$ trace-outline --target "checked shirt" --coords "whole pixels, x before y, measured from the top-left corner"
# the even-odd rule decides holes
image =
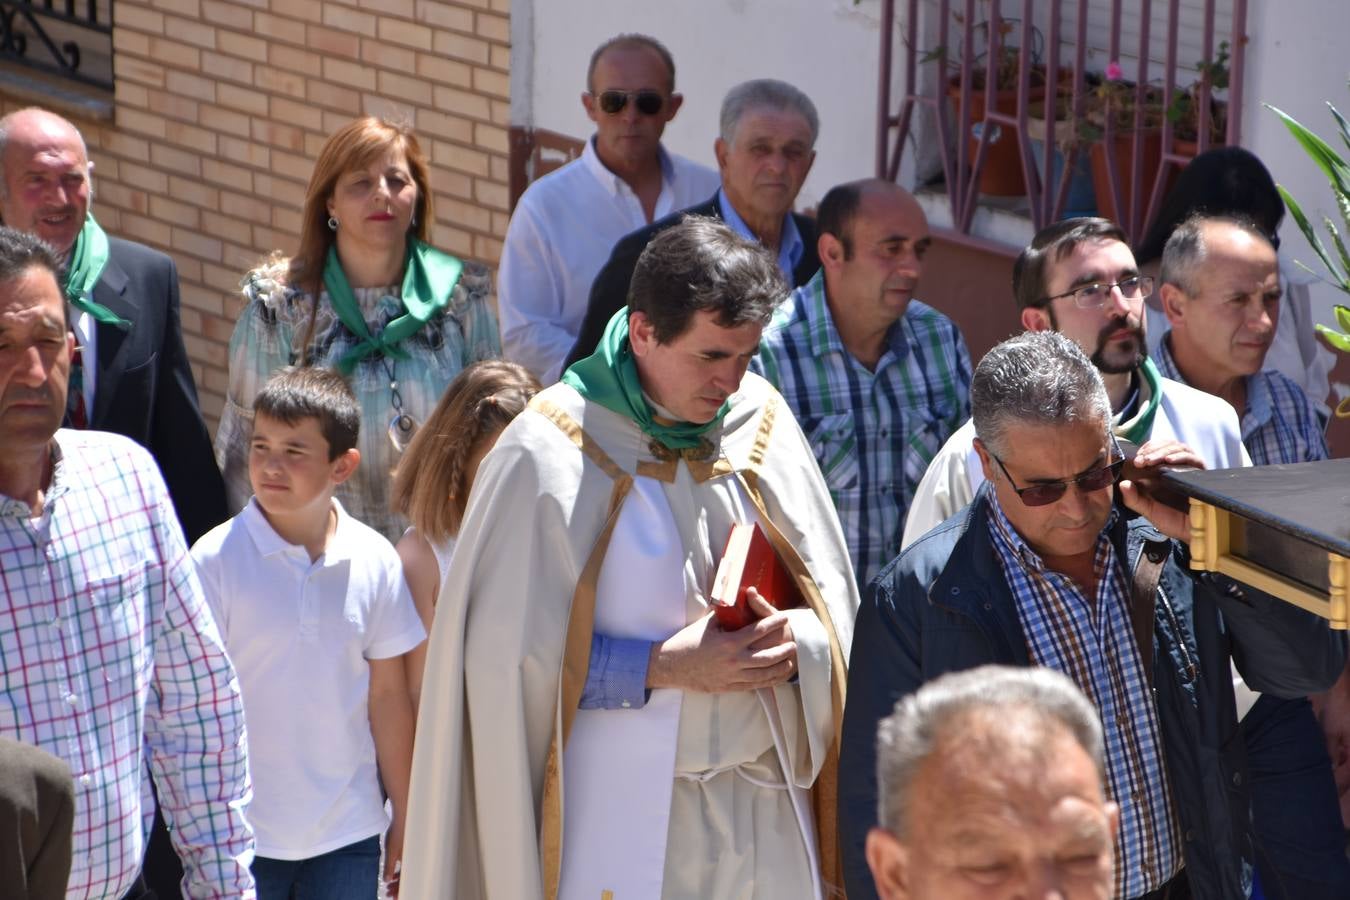
[[[253,839],[241,813],[250,796],[242,706],[236,678],[208,609],[160,473],[148,453],[125,438],[97,432],[59,430],[53,441],[53,473],[40,518],[33,519],[28,504],[0,495],[0,734],[43,748],[67,761],[75,780],[76,810],[68,900],[121,898],[138,873],[153,812],[146,775],[149,764],[194,897],[252,898]]]
[[[864,585],[899,551],[905,516],[924,471],[947,439],[969,416],[970,356],[959,331],[950,319],[925,304],[911,299],[904,315],[890,329],[885,350],[874,371],[869,371],[847,351],[835,326],[826,299],[823,272],[786,299],[767,328],[753,368],[778,388],[807,436],[837,509],[859,585]]]
[[[1162,754],[1162,740],[1157,713],[1128,614],[1129,591],[1124,567],[1109,537],[1114,511],[1095,547],[1094,568],[1099,580],[1096,596],[1089,599],[1071,579],[1049,569],[1012,527],[992,490],[988,490],[990,529],[998,561],[1013,596],[1032,662],[1068,674],[1101,714],[1105,740],[1108,797],[1120,807],[1120,826],[1116,840],[1116,897],[1139,897],[1164,885],[1182,866],[1179,831]]]
[[[1313,405],[1300,386],[1286,375],[1271,368],[1246,377],[1247,409],[1240,414],[1241,437],[1254,465],[1262,465],[1310,462],[1329,458],[1329,451],[1320,421]],[[1165,377],[1187,384],[1170,352],[1169,341],[1166,337],[1157,348],[1156,363]]]

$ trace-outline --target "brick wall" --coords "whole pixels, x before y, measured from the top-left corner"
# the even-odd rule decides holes
[[[453,254],[496,264],[508,217],[509,0],[116,0],[114,37],[115,107],[111,123],[73,119],[86,137],[95,164],[96,214],[106,231],[162,249],[174,257],[181,276],[183,329],[204,411],[214,431],[224,398],[228,341],[239,309],[238,285],[243,273],[271,250],[294,251],[304,190],[315,158],[328,133],[361,113],[402,116],[412,123],[431,162],[436,219],[432,243]]]

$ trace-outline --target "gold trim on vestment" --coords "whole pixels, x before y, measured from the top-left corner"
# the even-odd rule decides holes
[[[622,504],[633,484],[633,477],[621,469],[570,414],[537,394],[529,406],[553,422],[583,453],[614,481],[606,522],[589,555],[574,592],[566,634],[554,735],[546,764],[540,827],[540,849],[545,898],[555,900],[560,886],[563,820],[562,758],[588,672],[598,577]],[[746,470],[739,473],[725,456],[694,458],[700,451],[672,456],[665,460],[639,460],[636,474],[672,484],[681,458],[699,484],[717,476],[737,475],[760,515],[773,546],[798,584],[808,604],[826,628],[830,641],[833,738],[811,795],[823,882],[842,888],[843,878],[837,843],[837,770],[846,677],[845,659],[828,608],[804,562],[770,518],[758,488],[759,470],[766,454],[780,398],[775,392],[766,399]]]

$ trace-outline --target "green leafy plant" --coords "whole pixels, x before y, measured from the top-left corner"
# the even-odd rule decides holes
[[[1230,79],[1229,64],[1230,57],[1228,41],[1221,41],[1214,59],[1198,61],[1195,67],[1199,76],[1187,89],[1174,91],[1165,115],[1174,127],[1174,134],[1178,139],[1194,141],[1198,139],[1204,85],[1208,85],[1210,91],[1228,89]],[[1209,129],[1210,143],[1220,143],[1226,138],[1227,122],[1227,103],[1215,100],[1211,95],[1208,102],[1210,110]]]
[[[1141,92],[1137,83],[1126,78],[1119,61],[1111,60],[1099,77],[1089,72],[1086,81],[1086,90],[1083,116],[1077,123],[1077,138],[1085,143],[1101,140],[1109,120],[1116,134],[1127,134],[1136,130],[1151,131],[1160,128],[1164,114],[1162,89],[1160,85],[1145,83]]]
[[[1350,166],[1333,147],[1309,129],[1278,108],[1265,104],[1278,115],[1312,161],[1329,179],[1334,200],[1345,228],[1350,229]],[[1326,269],[1332,284],[1343,293],[1350,295],[1350,256],[1339,225],[1331,216],[1324,216],[1322,223],[1329,238],[1330,249],[1300,206],[1284,187],[1276,185],[1292,216]],[[1338,304],[1335,308],[1338,329],[1318,323],[1315,327],[1331,345],[1342,352],[1350,353],[1350,307]],[[1350,150],[1350,124],[1329,102],[1328,107],[1337,124],[1341,140]],[[1350,418],[1350,397],[1338,404],[1337,416]]]

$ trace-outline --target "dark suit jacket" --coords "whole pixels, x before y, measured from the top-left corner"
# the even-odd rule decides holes
[[[96,340],[97,366],[90,428],[125,435],[148,449],[158,463],[189,544],[228,517],[223,482],[216,465],[210,437],[199,407],[195,385],[181,334],[179,284],[176,268],[169,256],[139,244],[109,236],[110,258],[93,292],[93,299],[131,323],[129,330],[98,323]]]
[[[654,236],[690,215],[721,218],[717,194],[706,202],[671,214],[622,238],[616,243],[609,259],[594,280],[578,337],[563,365],[563,371],[575,362],[592,354],[597,346],[609,321],[618,310],[627,304],[629,286],[639,257]],[[814,219],[794,213],[793,217],[804,245],[804,252],[793,273],[793,288],[806,284],[820,268],[817,247],[817,234]]]

